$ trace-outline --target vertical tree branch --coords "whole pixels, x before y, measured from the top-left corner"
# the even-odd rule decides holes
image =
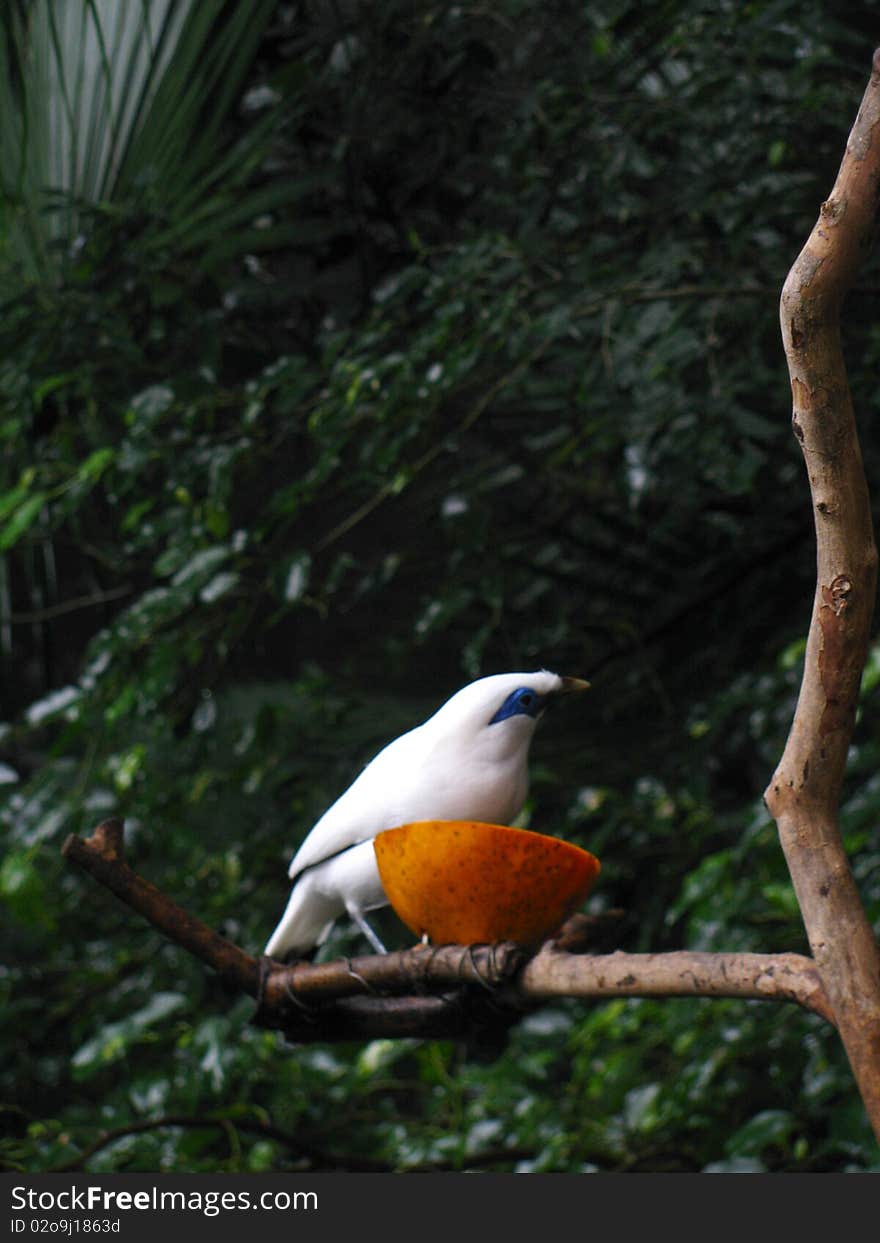
[[[810,483],[817,544],[817,584],[799,699],[784,753],[764,798],[776,822],[814,956],[868,1113],[880,1140],[880,949],[864,912],[843,847],[838,818],[839,799],[868,644],[876,586],[877,559],[868,494],[840,339],[839,308],[868,250],[871,231],[880,196],[880,48],[834,186],[803,249],[787,277],[781,299],[781,325],[793,396],[793,427],[802,449]]]

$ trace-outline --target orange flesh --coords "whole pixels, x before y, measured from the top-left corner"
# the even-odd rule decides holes
[[[380,877],[390,904],[406,925],[419,937],[426,933],[433,943],[474,944],[510,940],[530,947],[547,939],[583,901],[600,871],[600,863],[591,853],[559,839],[521,829],[464,821],[423,821],[391,829],[378,835],[374,842]]]

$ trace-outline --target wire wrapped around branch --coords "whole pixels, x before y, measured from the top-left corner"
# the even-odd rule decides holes
[[[123,822],[114,819],[103,822],[87,840],[72,836],[64,843],[63,853],[174,941],[257,1001],[256,1024],[281,1030],[295,1041],[343,1040],[411,1036],[471,1039],[475,1031],[504,1030],[524,1012],[553,997],[604,998],[618,996],[721,996],[792,1001],[829,1019],[830,1010],[812,961],[796,954],[591,954],[591,947],[608,939],[608,926],[617,923],[619,911],[596,917],[576,916],[560,935],[559,944],[579,948],[578,954],[548,945],[531,958],[516,944],[424,946],[386,954],[289,965],[251,955],[213,931],[132,870],[123,857]]]

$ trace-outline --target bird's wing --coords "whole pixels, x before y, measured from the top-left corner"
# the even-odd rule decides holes
[[[292,880],[304,870],[354,845],[372,838],[377,833],[398,823],[395,809],[405,801],[403,792],[417,763],[417,756],[421,749],[420,727],[390,742],[362,771],[352,784],[316,823],[299,848],[290,864],[289,876]]]

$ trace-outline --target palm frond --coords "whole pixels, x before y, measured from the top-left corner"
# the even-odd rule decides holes
[[[277,0],[259,0],[231,7],[222,0],[32,0],[9,8],[0,19],[0,56],[11,69],[0,77],[0,285],[55,279],[60,259],[80,232],[87,208],[139,201],[165,225],[165,239],[184,246],[204,243],[206,232],[251,234],[255,215],[295,202],[303,187],[265,189],[256,177],[272,134],[271,117],[265,116],[233,142],[230,123]],[[251,185],[257,194],[249,207]]]

